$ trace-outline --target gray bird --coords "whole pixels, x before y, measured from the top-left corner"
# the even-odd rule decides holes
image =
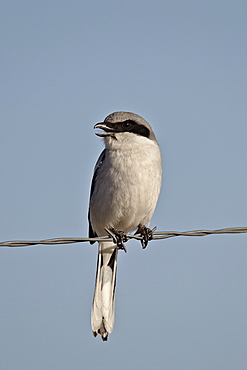
[[[144,235],[143,247],[145,247],[150,236],[150,230],[144,225],[148,225],[154,212],[160,191],[162,174],[162,165],[160,149],[151,126],[139,115],[127,112],[114,112],[106,117],[104,121],[93,126],[104,131],[96,134],[104,139],[105,148],[101,154],[96,164],[92,182],[88,215],[89,223],[89,237],[103,236],[107,235],[105,228],[112,230],[118,237],[121,233],[127,233],[136,229]],[[107,341],[108,333],[112,332],[114,324],[114,303],[118,249],[122,245],[121,240],[118,246],[112,242],[99,242],[97,269],[91,320],[92,330],[95,337],[100,334],[103,341]]]

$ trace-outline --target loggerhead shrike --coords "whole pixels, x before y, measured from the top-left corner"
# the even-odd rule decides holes
[[[103,122],[97,123],[94,127],[105,131],[95,134],[104,138],[105,147],[96,164],[91,189],[88,217],[89,221],[89,237],[103,236],[108,235],[105,228],[109,229],[116,235],[120,236],[137,229],[143,236],[143,249],[151,238],[151,230],[146,227],[149,223],[154,212],[160,191],[162,174],[162,165],[160,149],[151,127],[142,117],[136,114],[127,112],[116,112],[107,116]],[[114,303],[118,249],[124,247],[121,241],[117,245],[112,242],[99,242],[97,269],[91,320],[93,333],[95,337],[100,334],[103,341],[107,341],[108,333],[112,333],[114,322]]]

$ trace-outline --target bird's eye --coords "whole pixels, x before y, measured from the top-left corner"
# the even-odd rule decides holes
[[[125,120],[127,121],[122,122],[122,125],[123,129],[128,130],[132,127],[132,122],[129,120]]]

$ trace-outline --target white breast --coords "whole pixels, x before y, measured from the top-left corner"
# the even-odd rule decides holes
[[[106,234],[104,227],[113,227],[119,230],[126,232],[136,229],[140,223],[148,225],[150,221],[154,211],[160,191],[162,170],[161,167],[161,156],[159,147],[156,141],[148,139],[148,138],[130,133],[118,133],[117,140],[109,137],[105,139],[106,149],[106,156],[104,161],[97,174],[95,189],[90,202],[90,215],[92,226],[98,235],[102,235]]]

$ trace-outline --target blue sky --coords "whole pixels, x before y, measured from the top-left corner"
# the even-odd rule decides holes
[[[245,1],[124,1],[20,1],[2,1],[1,10],[1,143],[0,240],[34,240],[57,237],[87,236],[88,199],[93,167],[104,145],[94,132],[93,126],[112,111],[125,110],[140,114],[152,125],[163,154],[163,185],[158,205],[151,224],[161,230],[189,230],[206,228],[213,229],[247,225],[246,116],[247,86],[247,6]],[[106,344],[91,335],[90,314],[95,275],[97,247],[86,244],[0,249],[0,358],[1,368],[10,370],[97,369],[130,369],[241,370],[246,368],[247,312],[246,282],[247,238],[245,234],[188,238],[184,237],[152,242],[144,252],[134,240],[127,243],[128,253],[119,255],[116,300],[116,325]]]

